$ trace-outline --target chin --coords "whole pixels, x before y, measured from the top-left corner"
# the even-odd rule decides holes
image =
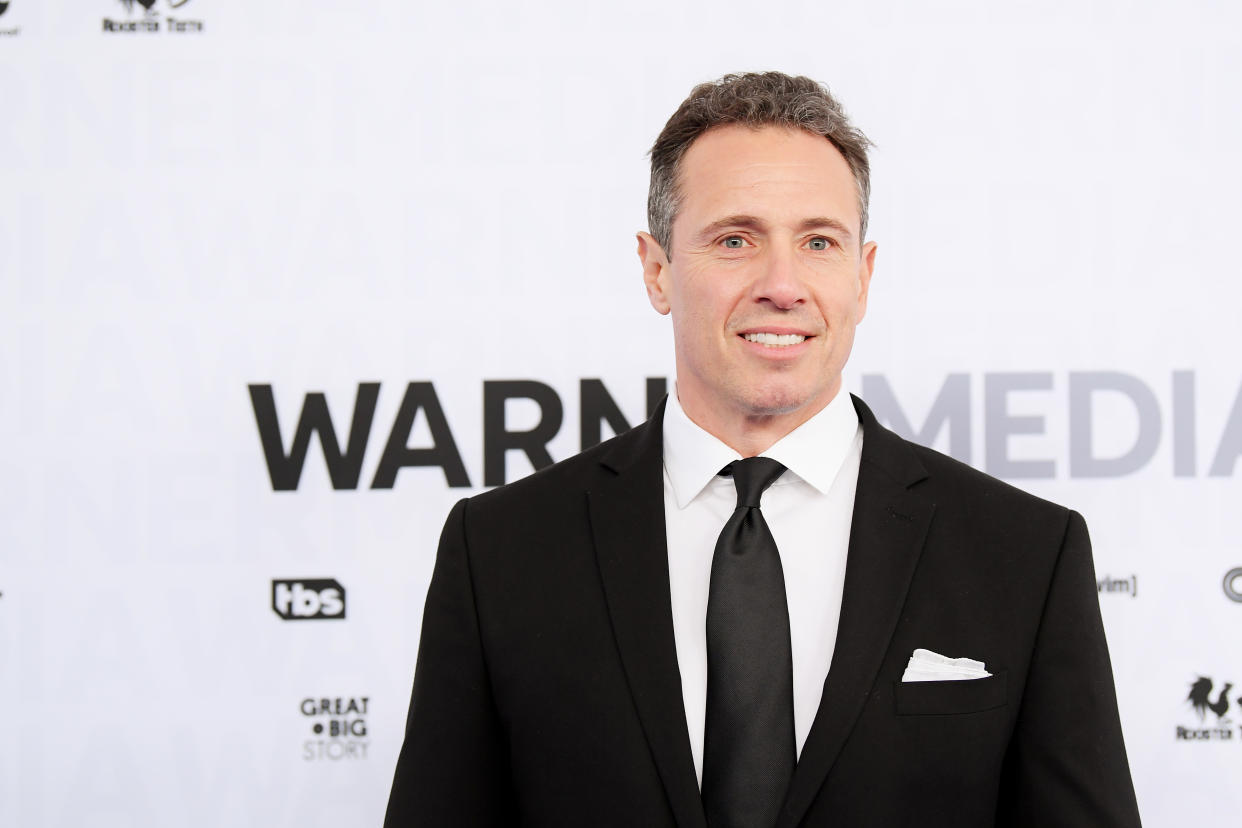
[[[813,396],[805,392],[800,393],[792,390],[779,390],[752,396],[746,400],[746,406],[754,416],[774,416],[787,414],[796,411],[806,405]]]
[[[766,386],[759,384],[743,389],[739,396],[745,408],[754,416],[759,417],[787,415],[813,406],[812,413],[823,407],[832,399],[831,386],[818,384],[782,382],[769,382]]]

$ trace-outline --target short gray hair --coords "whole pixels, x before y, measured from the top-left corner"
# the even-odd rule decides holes
[[[827,139],[841,153],[851,170],[857,186],[860,218],[860,245],[866,236],[870,188],[868,150],[871,143],[863,133],[851,124],[842,107],[825,86],[809,78],[776,72],[733,74],[696,86],[668,121],[650,151],[651,169],[648,202],[649,231],[669,256],[673,222],[681,206],[678,177],[682,158],[696,139],[714,127],[735,124],[756,128],[770,125],[801,129]]]

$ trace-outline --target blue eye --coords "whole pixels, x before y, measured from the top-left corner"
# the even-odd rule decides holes
[[[743,247],[745,243],[741,237],[731,236],[724,239],[723,243],[726,248],[735,249],[739,249]]]
[[[823,251],[828,249],[830,245],[829,240],[821,237],[810,239],[809,245],[810,249],[817,251]]]

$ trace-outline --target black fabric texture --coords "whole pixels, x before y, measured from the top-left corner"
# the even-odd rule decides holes
[[[783,572],[778,549],[760,509],[762,494],[786,469],[771,458],[753,457],[731,463],[722,473],[732,474],[737,492],[737,506],[722,529],[714,551],[706,622],[708,667],[702,796],[710,828],[769,828],[775,824],[796,763],[790,625]]]

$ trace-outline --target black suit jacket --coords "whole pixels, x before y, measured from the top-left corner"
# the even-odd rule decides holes
[[[1139,820],[1122,739],[1086,527],[1079,515],[1029,495],[887,431],[856,398],[864,435],[838,635],[819,710],[799,760],[777,826],[1039,826],[1138,826]],[[388,807],[385,826],[600,826],[706,828],[688,738],[673,633],[663,510],[662,407],[648,423],[532,476],[457,504],[447,520],[427,600],[408,724]],[[994,676],[980,680],[902,684],[906,661],[918,647],[983,660]]]

